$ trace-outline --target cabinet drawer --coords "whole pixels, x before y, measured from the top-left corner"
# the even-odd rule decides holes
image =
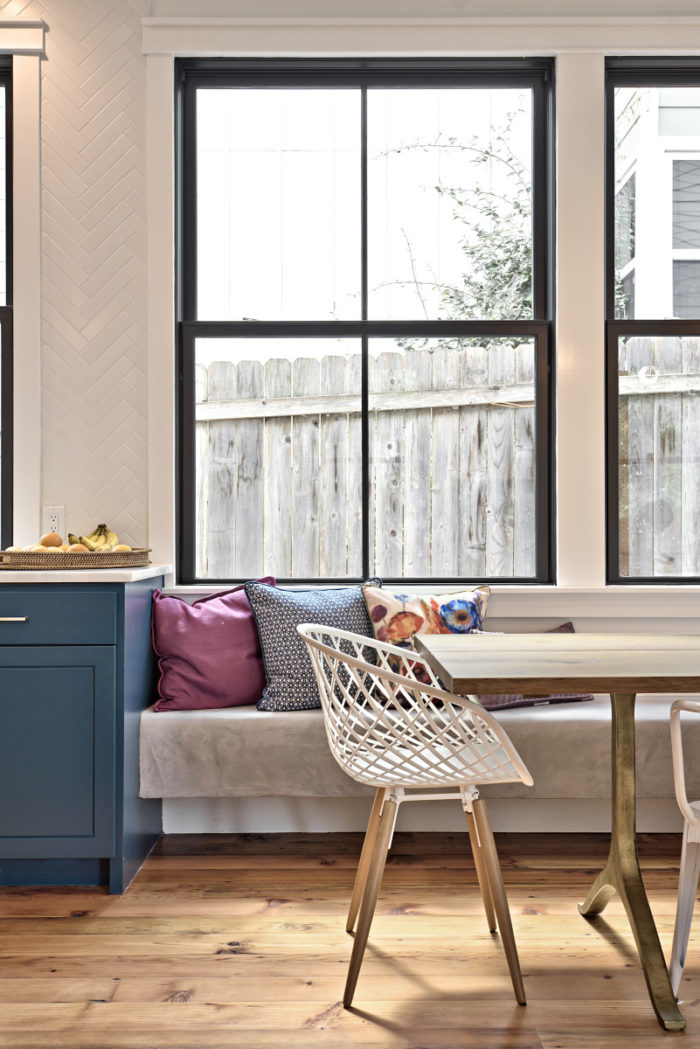
[[[0,645],[69,644],[73,645],[88,644],[114,645],[116,641],[117,621],[117,596],[116,592],[98,591],[95,587],[68,591],[59,586],[53,587],[0,585]]]

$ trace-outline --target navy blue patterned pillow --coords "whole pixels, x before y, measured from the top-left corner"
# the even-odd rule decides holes
[[[245,591],[256,620],[267,681],[257,708],[264,711],[299,710],[321,707],[317,685],[305,644],[297,632],[297,626],[303,623],[315,623],[371,637],[373,633],[360,586],[303,590],[286,590],[273,586],[252,581],[245,583]],[[380,579],[368,580],[373,586],[381,586]]]

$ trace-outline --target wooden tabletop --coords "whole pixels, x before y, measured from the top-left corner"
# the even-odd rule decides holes
[[[416,647],[429,661],[447,689],[457,694],[480,693],[517,693],[534,697],[563,692],[700,692],[700,635],[626,634],[561,634],[557,633],[515,634],[484,633],[480,634],[421,634],[415,636]]]

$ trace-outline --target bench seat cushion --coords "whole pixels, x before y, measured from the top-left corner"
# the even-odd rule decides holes
[[[348,797],[368,794],[372,791],[349,778],[336,764],[327,745],[321,710],[266,713],[250,707],[207,710],[154,712],[152,707],[142,712],[140,739],[140,792],[142,797],[179,798],[194,797]],[[484,789],[485,797],[538,799],[603,798],[610,796],[610,704],[608,695],[598,695],[589,703],[569,703],[504,710],[498,716],[535,779],[534,788],[506,784]],[[636,698],[638,797],[643,798],[670,798],[674,796],[670,746],[669,711],[674,695],[647,695]],[[684,721],[688,754],[700,746],[700,717]],[[700,796],[700,762],[696,772],[688,768],[688,788],[691,796]]]

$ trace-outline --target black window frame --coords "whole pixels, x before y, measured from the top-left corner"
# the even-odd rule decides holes
[[[681,57],[675,58],[633,57],[607,57],[605,64],[605,290],[606,310],[605,333],[606,379],[606,581],[612,585],[698,585],[700,577],[663,575],[645,576],[622,575],[620,571],[620,533],[619,510],[620,488],[618,451],[619,447],[618,349],[620,337],[641,336],[700,336],[700,319],[624,319],[615,317],[615,118],[614,96],[616,87],[700,87],[700,58]]]
[[[386,580],[406,583],[481,582],[534,585],[554,582],[554,409],[553,405],[554,233],[554,61],[548,58],[506,59],[393,59],[389,58],[289,59],[180,58],[175,61],[176,217],[177,448],[176,481],[176,529],[178,582],[185,584],[219,584],[240,580],[196,576],[196,485],[194,451],[194,348],[197,337],[344,336],[362,340],[363,472],[367,477],[368,340],[373,337],[530,336],[535,343],[535,451],[536,573],[531,577],[404,577]],[[527,86],[533,89],[533,319],[505,321],[372,321],[367,318],[366,220],[362,220],[362,320],[349,321],[198,321],[196,315],[196,90],[202,87],[377,86]],[[357,578],[278,579],[282,583],[349,583],[368,577],[368,489],[363,485],[363,574]],[[363,210],[366,214],[366,196],[363,186]]]
[[[12,57],[0,55],[0,83],[5,89],[5,134],[6,150],[5,161],[6,219],[6,305],[0,307],[0,547],[11,546],[13,539],[13,329],[13,277],[12,254],[13,236],[12,215],[13,161],[12,138]]]

